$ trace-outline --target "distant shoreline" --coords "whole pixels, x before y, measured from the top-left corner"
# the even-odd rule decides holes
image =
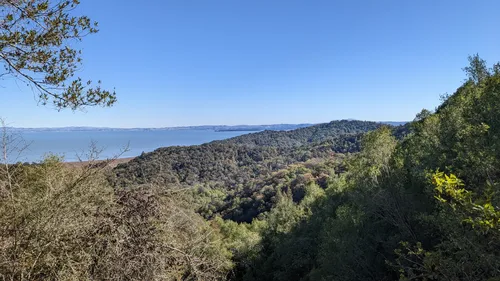
[[[111,161],[108,165],[108,167],[113,168],[120,164],[127,163],[137,157],[125,157],[123,158],[118,158]],[[91,161],[72,161],[66,162],[65,160],[64,164],[70,167],[81,167],[89,164]],[[94,161],[91,162],[97,163],[100,163],[109,160],[96,160]]]
[[[211,125],[189,126],[168,127],[134,128],[124,128],[102,127],[83,127],[79,126],[71,127],[41,127],[37,128],[21,127],[7,127],[7,129],[18,132],[87,132],[91,131],[96,132],[103,131],[107,132],[112,131],[173,131],[196,130],[221,131],[247,131],[270,130],[285,130],[306,127],[314,125],[315,124],[304,123],[302,124],[280,124],[258,125]]]
[[[284,123],[282,124],[272,124],[250,125],[201,125],[185,126],[163,127],[135,127],[128,128],[106,127],[79,126],[57,127],[7,127],[7,129],[17,132],[93,132],[128,131],[172,131],[195,130],[206,130],[218,132],[233,131],[247,131],[280,130],[288,130],[301,128],[316,125],[322,123],[304,123],[290,124]],[[407,124],[409,121],[369,121],[373,122],[395,126]],[[345,120],[348,121],[360,121],[362,120],[350,119],[336,120],[339,121]]]
[[[262,129],[252,128],[248,128],[250,129],[223,129],[213,130],[216,132],[255,132],[262,131]]]

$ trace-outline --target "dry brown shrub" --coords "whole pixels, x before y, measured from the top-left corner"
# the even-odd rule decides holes
[[[102,175],[89,169],[66,169],[56,158],[49,158],[39,165],[27,166],[5,166],[0,169],[0,189],[3,195],[0,199],[0,276],[7,280],[79,280],[88,278],[86,270],[93,261],[93,245],[98,244],[100,237],[93,234],[106,216],[101,214],[109,213],[113,207],[114,197],[113,190]],[[16,167],[16,172],[12,173],[12,167]]]
[[[6,154],[4,164],[0,166],[0,280],[223,280],[232,266],[230,260],[231,254],[221,242],[220,234],[196,213],[185,199],[184,189],[168,188],[155,184],[114,189],[109,182],[106,172],[109,168],[109,162],[97,161],[95,150],[89,154],[90,161],[82,165],[67,165],[53,155],[37,165],[8,164]]]

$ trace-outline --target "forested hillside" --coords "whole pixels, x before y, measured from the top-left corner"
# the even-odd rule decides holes
[[[240,274],[236,279],[254,280],[500,280],[500,206],[499,185],[500,169],[500,64],[488,69],[484,61],[476,56],[470,58],[471,65],[465,69],[470,78],[434,112],[422,111],[411,125],[412,133],[399,143],[385,127],[363,137],[363,151],[347,161],[348,171],[330,181],[327,188],[319,190],[312,183],[308,188],[313,199],[293,205],[293,199],[284,195],[278,206],[271,211],[258,250],[244,249],[251,254],[239,254],[242,258]]]
[[[122,185],[130,183],[146,183],[161,179],[165,184],[174,183],[180,183],[193,184],[214,181],[222,182],[227,187],[244,182],[248,177],[252,178],[285,167],[290,164],[299,161],[303,161],[315,157],[324,157],[336,153],[350,153],[359,151],[359,134],[378,128],[381,124],[373,122],[343,120],[289,131],[266,131],[244,135],[226,140],[216,141],[198,146],[160,148],[150,153],[145,153],[128,163],[121,165],[115,169],[117,182]]]
[[[359,151],[360,137],[364,133],[382,126],[381,124],[373,122],[341,120],[290,131],[265,131],[252,134],[248,134],[222,141],[216,141],[198,146],[160,148],[150,153],[146,153],[127,163],[119,165],[113,172],[111,179],[115,184],[124,187],[137,184],[148,184],[153,183],[166,187],[173,186],[196,187],[202,190],[204,194],[221,193],[226,195],[223,202],[213,201],[206,203],[211,206],[202,206],[201,209],[210,209],[213,211],[203,214],[210,219],[214,213],[224,214],[224,218],[230,218],[236,221],[244,221],[249,222],[263,211],[268,211],[273,204],[267,200],[262,204],[252,199],[272,176],[272,173],[285,168],[292,164],[306,161],[312,159],[342,159],[346,153],[354,153]],[[235,201],[245,200],[245,203],[233,205]],[[273,188],[272,198],[277,189]]]
[[[340,121],[284,132],[265,131],[197,146],[161,148],[111,170],[100,164],[70,168],[52,156],[38,165],[2,165],[0,169],[0,276],[7,280],[350,280],[500,280],[500,63],[490,68],[477,56],[473,56],[465,69],[469,78],[433,112],[425,110],[417,114],[414,121],[402,127],[383,126],[372,122]]]

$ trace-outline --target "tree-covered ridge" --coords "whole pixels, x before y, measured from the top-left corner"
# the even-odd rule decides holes
[[[293,163],[316,157],[325,157],[337,153],[344,153],[355,152],[359,150],[359,134],[378,128],[382,125],[374,122],[354,121],[347,121],[343,120],[290,131],[267,131],[239,136],[228,140],[216,141],[198,146],[160,148],[150,153],[145,153],[128,163],[120,165],[115,169],[115,181],[122,185],[130,183],[147,183],[153,181],[159,181],[163,184],[196,184],[210,182],[216,182],[222,184],[228,189],[253,179],[285,167]]]
[[[379,123],[366,121],[358,121],[340,120],[313,126],[287,131],[266,131],[258,133],[239,136],[228,140],[221,141],[219,142],[262,146],[273,146],[283,148],[295,147],[311,143],[323,142],[328,140],[332,140],[343,135],[354,135],[371,131],[383,125]]]

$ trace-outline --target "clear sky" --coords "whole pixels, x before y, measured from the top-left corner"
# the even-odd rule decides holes
[[[84,111],[56,111],[49,107],[38,106],[33,93],[9,80],[0,80],[0,115],[11,125],[19,127],[89,126],[129,127],[153,127],[212,124],[230,124],[316,123],[349,118],[379,121],[394,121],[411,120],[422,108],[433,109],[439,104],[439,95],[453,92],[465,78],[462,68],[467,64],[467,56],[476,52],[490,63],[500,61],[500,15],[500,1],[440,0],[337,0],[159,0],[141,1],[119,0],[82,0],[78,11],[99,22],[100,33],[86,38],[80,45],[84,53],[84,66],[80,74],[82,78],[101,79],[106,87],[117,89],[118,103],[112,108],[91,108]]]

